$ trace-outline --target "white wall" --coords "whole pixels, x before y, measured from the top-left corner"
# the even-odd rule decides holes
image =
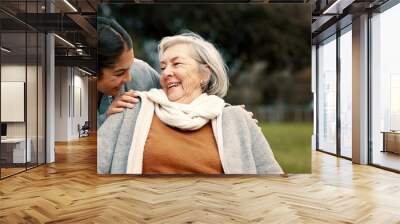
[[[2,65],[1,68],[1,80],[4,81],[20,81],[25,82],[25,64],[24,66],[20,65]],[[10,137],[25,137],[25,123],[23,122],[9,122],[11,123],[7,123],[7,136]],[[1,108],[1,110],[7,109],[5,108]]]
[[[72,125],[73,129],[72,130],[72,135],[74,136],[78,136],[78,130],[77,128],[78,124],[83,125],[85,121],[88,121],[88,78],[86,77],[81,76],[82,74],[80,71],[75,69],[74,72],[74,84],[73,82],[74,90],[73,95],[74,103]]]
[[[55,70],[55,141],[68,141],[68,118],[69,114],[68,111],[69,105],[68,106],[69,95],[68,97],[69,89],[68,91],[69,85],[69,78],[68,73],[69,69],[66,67],[56,67]]]
[[[45,123],[44,118],[44,92],[45,94],[42,69],[41,65],[37,67],[29,65],[28,66],[17,64],[2,64],[1,71],[2,81],[8,81],[13,82],[17,81],[26,83],[26,106],[22,106],[21,110],[22,114],[26,112],[27,117],[26,121],[20,122],[7,122],[7,137],[12,138],[25,138],[25,134],[29,138],[31,143],[30,147],[32,152],[32,161],[35,162],[37,158],[39,163],[44,163],[45,156],[45,144],[44,136],[45,132],[44,127]],[[1,110],[9,113],[13,113],[10,107],[2,107]],[[22,90],[22,95],[25,90]],[[25,80],[26,76],[28,80]]]
[[[56,75],[55,108],[56,131],[55,136],[55,141],[68,141],[79,138],[78,128],[78,124],[83,125],[88,119],[88,78],[81,76],[84,74],[75,68],[69,67],[56,67]]]
[[[26,83],[25,77],[26,75],[26,71],[30,74],[36,73],[36,66],[27,66],[27,68],[23,65],[9,64],[11,65],[1,65],[1,81],[24,82]],[[25,122],[7,122],[7,137],[25,137]],[[27,93],[27,103],[36,102],[36,88],[27,88],[28,92]],[[34,121],[36,122],[36,114],[31,113],[27,113],[27,118],[29,122]],[[36,80],[29,80],[29,84],[36,86]],[[34,128],[31,123],[27,128],[33,127],[36,131],[36,125]],[[32,107],[36,107],[36,103],[33,105],[27,105]],[[1,108],[1,110],[6,110],[9,108]],[[39,107],[42,105],[38,105]],[[29,135],[29,129],[28,132]]]
[[[1,68],[1,77],[2,81],[20,81],[25,82],[25,65],[2,65]],[[29,70],[29,65],[28,68]]]
[[[1,122],[24,122],[25,120],[24,116],[25,88],[25,82],[9,82],[1,81],[1,109],[2,107],[1,114]],[[36,104],[35,107],[36,109]]]

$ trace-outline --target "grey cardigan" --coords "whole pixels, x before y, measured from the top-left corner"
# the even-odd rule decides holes
[[[281,168],[275,159],[269,145],[260,129],[248,114],[243,109],[236,106],[229,106],[224,108],[222,116],[222,131],[224,151],[224,161],[223,168],[225,174],[282,174],[283,172]],[[97,169],[99,174],[122,174],[126,173],[127,161],[137,117],[141,106],[141,100],[133,109],[127,109],[122,113],[113,114],[107,118],[98,131],[97,146]]]

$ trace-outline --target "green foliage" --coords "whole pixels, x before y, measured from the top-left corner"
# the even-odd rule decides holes
[[[311,173],[311,139],[313,126],[312,123],[261,123],[261,127],[266,137],[277,160],[286,173]]]
[[[296,73],[310,67],[311,63],[311,10],[309,5],[303,4],[101,4],[98,11],[98,15],[114,18],[133,36],[135,56],[146,61],[154,67],[158,69],[157,44],[163,37],[177,34],[189,30],[197,33],[214,44],[222,54],[229,69],[230,88],[226,100],[234,104],[245,104],[251,106],[277,104],[275,103],[302,105],[311,103],[312,99],[309,88],[294,88],[294,84],[302,87],[303,83],[310,86],[311,80],[305,80],[301,83],[295,77]],[[297,100],[294,95],[307,96],[303,99]],[[311,78],[311,71],[307,74]]]
[[[255,4],[202,4],[198,5],[192,4],[132,4],[101,4],[97,13],[101,16],[114,17],[139,43],[137,47],[143,47],[143,40],[148,39],[160,40],[164,36],[177,34],[185,30],[190,30],[198,33],[208,40],[216,44],[223,53],[227,62],[228,66],[232,68],[234,64],[248,65],[262,59],[268,62],[267,72],[273,71],[289,67],[296,70],[309,66],[310,62],[310,35],[311,14],[304,12],[310,7],[300,4],[295,5]],[[242,69],[238,68],[232,73],[236,73]]]

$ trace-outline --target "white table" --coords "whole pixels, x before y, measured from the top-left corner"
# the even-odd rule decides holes
[[[25,152],[25,138],[7,138],[5,139],[1,139],[2,148],[3,147],[13,147],[13,159],[13,163],[20,163],[31,162],[31,148],[32,142],[30,138],[27,138],[26,141],[28,143]]]

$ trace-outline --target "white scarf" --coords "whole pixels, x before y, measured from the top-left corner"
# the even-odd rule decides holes
[[[142,172],[144,146],[150,129],[152,118],[155,111],[160,120],[170,126],[176,127],[183,130],[195,130],[199,129],[212,120],[214,134],[216,137],[217,144],[220,154],[223,154],[221,126],[221,116],[225,103],[223,99],[214,95],[202,94],[189,104],[178,103],[169,101],[163,90],[157,89],[152,89],[147,92],[138,92],[142,100],[142,104],[137,118],[132,141],[128,157],[127,170],[127,174],[141,174]]]
[[[149,91],[144,93],[155,105],[155,112],[159,119],[169,126],[176,127],[183,130],[196,130],[201,128],[211,120],[217,117],[222,111],[225,104],[223,99],[214,95],[208,95],[204,93],[202,94],[189,104],[185,104],[173,102],[169,101],[164,91],[159,89],[152,89]]]

